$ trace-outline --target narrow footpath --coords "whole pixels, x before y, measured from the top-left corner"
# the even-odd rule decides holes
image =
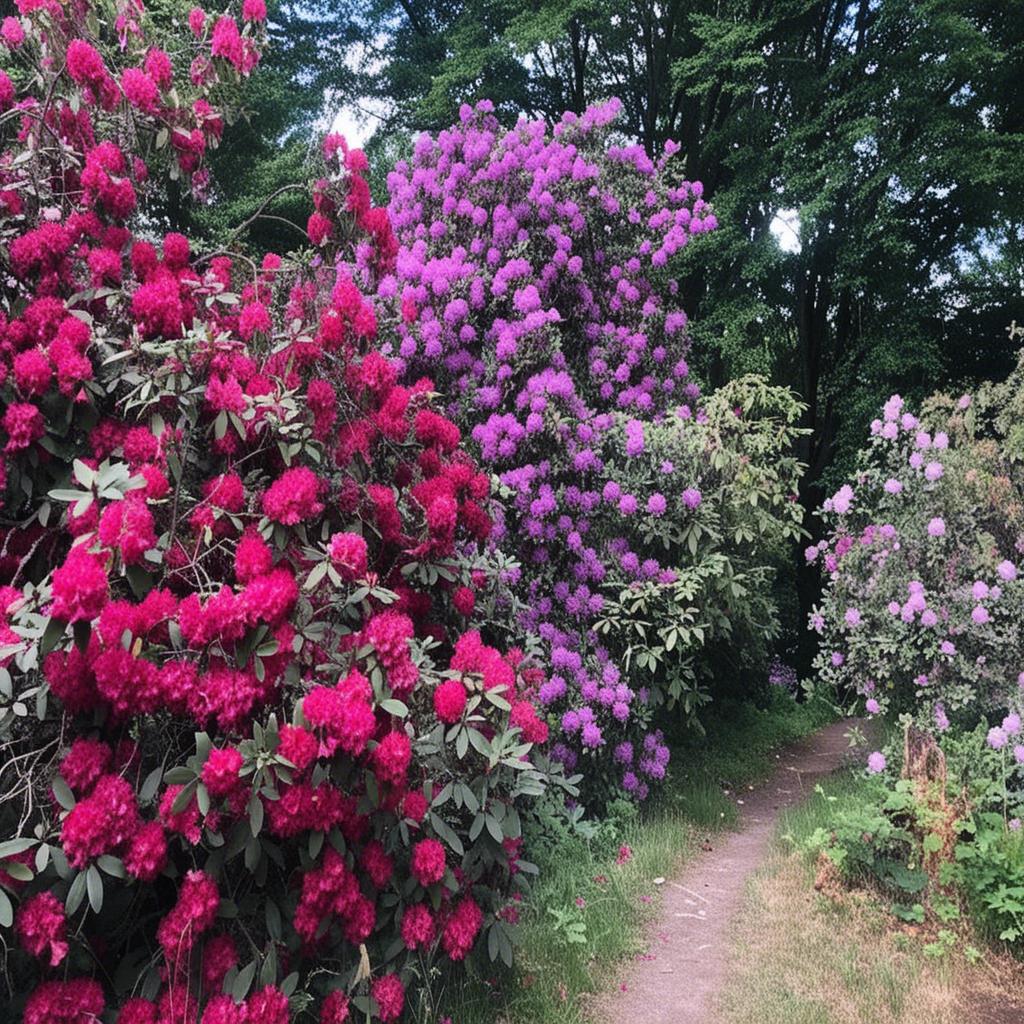
[[[847,735],[855,722],[841,719],[782,751],[775,775],[754,790],[738,794],[739,827],[737,832],[719,834],[712,839],[713,848],[688,861],[681,875],[664,883],[659,917],[649,931],[647,952],[635,958],[623,975],[621,987],[595,1004],[592,1016],[596,1024],[714,1024],[713,1004],[724,982],[728,963],[730,926],[742,908],[747,881],[765,860],[780,812],[813,794],[815,783],[848,762],[866,757],[864,749],[851,749]]]

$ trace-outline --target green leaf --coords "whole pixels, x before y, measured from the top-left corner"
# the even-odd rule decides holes
[[[254,793],[249,801],[248,812],[250,830],[253,837],[258,836],[262,828],[264,817],[264,805],[258,795]]]
[[[38,840],[31,838],[24,837],[13,839],[0,843],[0,859],[8,858],[16,854],[21,853],[37,844]]]
[[[172,803],[171,810],[171,814],[179,814],[189,805],[194,795],[198,782],[197,778],[193,778],[189,783],[185,784]]]
[[[79,872],[73,880],[68,892],[65,903],[65,909],[66,913],[69,917],[74,915],[81,905],[86,895],[86,872]]]
[[[17,861],[13,861],[4,865],[4,870],[12,879],[22,882],[30,882],[33,878],[33,871],[26,865]]]
[[[48,654],[53,651],[60,639],[64,636],[68,624],[62,620],[54,618],[50,618],[47,623],[40,641],[40,658],[44,657]]]
[[[271,945],[260,971],[260,982],[264,987],[272,984],[276,981],[277,975],[277,960],[276,947]]]
[[[51,788],[55,798],[62,808],[70,811],[76,806],[76,800],[70,788],[67,783],[60,775],[54,777],[51,783]]]
[[[96,862],[97,866],[107,874],[117,878],[125,878],[127,873],[121,859],[111,855],[101,855]]]
[[[329,562],[325,560],[315,565],[308,575],[303,585],[303,590],[312,590],[322,581],[326,574],[329,567]]]
[[[244,968],[240,970],[231,986],[231,994],[236,1002],[241,1002],[247,995],[255,977],[258,965],[256,960],[253,960]]]
[[[87,887],[89,902],[93,912],[98,914],[102,910],[104,890],[102,878],[98,870],[95,865],[90,865],[86,873]]]
[[[147,803],[153,800],[158,790],[163,774],[163,767],[161,766],[152,770],[146,777],[140,790],[139,795],[140,799],[143,803]]]
[[[460,857],[464,855],[465,851],[462,842],[458,836],[454,831],[438,814],[431,812],[429,816],[431,825],[440,838]]]
[[[9,928],[13,923],[13,919],[14,915],[12,903],[6,892],[0,889],[0,927]]]
[[[164,783],[168,785],[184,785],[194,781],[196,777],[195,771],[185,766],[175,766],[165,772],[163,776]]]
[[[265,906],[265,918],[268,935],[275,941],[280,941],[282,936],[282,920],[280,911],[276,903],[271,899],[267,899]]]

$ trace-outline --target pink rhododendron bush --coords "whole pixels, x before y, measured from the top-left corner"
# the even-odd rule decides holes
[[[1024,933],[1020,894],[1024,880],[1024,653],[1024,587],[1019,566],[1024,555],[1024,450],[1020,427],[1024,413],[1024,362],[1006,381],[957,398],[935,395],[916,410],[895,395],[887,401],[859,458],[856,476],[827,501],[822,511],[831,529],[825,540],[807,550],[808,559],[820,564],[827,579],[823,599],[810,624],[822,637],[817,673],[857,714],[885,715],[902,726],[883,748],[869,753],[864,769],[872,778],[855,807],[841,810],[810,839],[811,849],[830,858],[844,876],[872,879],[900,918],[937,927],[940,940],[953,947],[952,923],[968,911],[980,933],[1020,951]]]
[[[1019,711],[1024,683],[1024,587],[1019,566],[1024,552],[1024,483],[1019,432],[1022,371],[1019,367],[1009,381],[954,400],[938,394],[913,411],[897,395],[889,399],[874,424],[855,477],[824,504],[823,514],[832,529],[823,542],[808,549],[807,558],[820,564],[827,578],[824,599],[810,621],[822,638],[817,667],[820,678],[856,699],[869,714],[911,714],[923,727],[944,732],[952,723],[970,729],[983,717]]]
[[[701,402],[687,364],[686,320],[673,271],[674,257],[695,237],[711,232],[717,224],[698,184],[683,179],[672,142],[655,162],[637,145],[622,145],[614,127],[620,104],[614,100],[578,115],[566,114],[550,133],[540,121],[501,130],[487,102],[463,109],[459,125],[416,141],[410,161],[400,163],[389,177],[391,218],[400,245],[394,270],[380,278],[378,316],[394,320],[397,339],[392,343],[409,382],[430,371],[483,465],[498,477],[503,504],[491,540],[517,559],[503,574],[518,599],[506,621],[534,637],[553,670],[539,697],[561,729],[554,754],[568,766],[584,768],[586,785],[641,798],[664,774],[669,753],[653,715],[659,704],[693,711],[708,699],[716,663],[728,677],[744,667],[713,652],[741,650],[766,673],[775,607],[765,582],[771,557],[799,532],[799,509],[792,500],[799,468],[791,454],[798,408],[788,393],[747,380],[713,403]]]
[[[320,255],[308,263],[196,255],[182,235],[150,236],[142,210],[151,182],[169,174],[201,187],[203,151],[219,133],[218,90],[253,68],[265,10],[260,0],[245,0],[241,20],[194,11],[175,59],[146,45],[142,9],[130,5],[110,24],[99,9],[25,0],[1,28],[22,88],[0,73],[0,254],[6,278],[0,336],[2,529],[0,533],[0,737],[4,743],[0,805],[0,913],[11,1010],[28,1024],[275,1024],[400,1018],[437,961],[462,962],[476,946],[508,961],[521,881],[521,816],[551,777],[539,748],[548,738],[534,700],[548,680],[522,653],[487,644],[471,619],[478,597],[487,600],[490,479],[472,461],[425,377],[403,385],[380,352],[375,310],[334,261],[343,252],[368,282],[394,272],[396,245],[385,212],[370,207],[362,154],[329,137],[310,230]]]

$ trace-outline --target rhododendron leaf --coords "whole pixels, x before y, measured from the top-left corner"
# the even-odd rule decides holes
[[[72,810],[76,804],[76,800],[72,791],[64,779],[59,775],[54,777],[51,783],[51,788],[55,798],[62,808],[66,810]]]
[[[34,876],[32,870],[27,866],[16,861],[4,866],[4,870],[12,879],[22,882],[28,882],[32,880]]]
[[[65,911],[68,916],[73,916],[77,911],[81,905],[86,895],[86,872],[79,872],[74,878],[69,889],[65,902]]]
[[[463,759],[468,751],[469,743],[469,731],[464,727],[460,727],[455,743],[456,753],[459,760]]]
[[[61,879],[66,880],[71,876],[72,870],[68,864],[66,856],[63,851],[58,845],[51,848],[51,857],[55,871]]]
[[[98,473],[80,459],[73,459],[73,478],[86,490],[91,490]]]
[[[468,730],[470,743],[482,756],[487,757],[491,756],[491,744],[483,734],[478,730],[470,727]]]
[[[247,995],[255,978],[258,965],[257,961],[253,960],[239,971],[231,985],[230,993],[233,999],[237,1002],[241,1002]]]
[[[6,892],[0,889],[0,927],[9,928],[13,923],[14,913],[11,901]]]
[[[46,843],[42,843],[37,850],[34,861],[36,873],[39,874],[46,870],[50,859],[51,847]]]
[[[167,770],[163,777],[164,783],[168,785],[185,785],[195,781],[195,772],[191,769],[187,767],[179,765],[171,768]]]
[[[484,696],[491,704],[503,711],[507,712],[511,711],[511,705],[498,691],[504,687],[497,687],[493,689],[485,691]]]
[[[104,891],[102,877],[95,865],[90,865],[86,872],[86,880],[89,902],[93,912],[98,914],[102,910]]]
[[[264,860],[263,853],[263,849],[258,838],[254,836],[250,836],[246,844],[244,855],[244,863],[247,870],[251,873],[256,873],[260,867]]]
[[[282,920],[280,911],[275,901],[271,899],[267,899],[264,907],[265,915],[265,920],[268,933],[273,940],[280,941],[282,937]]]
[[[450,826],[435,812],[431,811],[429,816],[430,822],[434,830],[457,855],[463,856],[464,852],[463,844],[458,836]]]
[[[113,877],[120,878],[124,878],[126,874],[125,868],[123,862],[115,856],[104,854],[97,858],[96,864],[102,870]]]
[[[0,844],[0,859],[6,859],[31,848],[36,845],[38,841],[32,838],[24,837],[5,841]]]
[[[507,808],[507,812],[503,820],[503,827],[505,835],[509,838],[516,839],[522,835],[521,820],[518,812],[514,806],[502,804],[503,811]]]
[[[67,623],[62,620],[51,617],[48,620],[39,643],[40,649],[40,654],[43,658],[52,651],[66,631]]]
[[[408,707],[401,701],[396,698],[388,698],[379,705],[382,710],[398,718],[406,718],[409,713]]]
[[[138,565],[131,565],[126,567],[125,573],[134,595],[140,600],[144,598],[153,588],[155,582],[152,576]]]
[[[75,645],[81,651],[86,651],[89,645],[89,640],[92,632],[91,623],[87,621],[77,621],[72,624],[72,631]]]
[[[312,831],[309,835],[307,850],[311,860],[315,860],[319,854],[323,846],[325,835],[323,831]]]
[[[172,814],[178,814],[185,810],[191,802],[194,796],[195,790],[198,784],[198,780],[193,776],[191,780],[184,785],[182,789],[176,796],[172,803],[171,810]]]
[[[205,762],[211,752],[212,746],[212,740],[206,731],[198,731],[194,733],[196,756],[200,761]]]
[[[262,828],[264,819],[264,807],[262,802],[258,795],[253,794],[249,802],[247,811],[248,815],[250,830],[253,837],[258,836]]]
[[[264,986],[271,985],[276,981],[278,968],[277,959],[276,946],[270,944],[268,951],[260,970],[260,983]]]
[[[48,492],[48,496],[53,500],[65,502],[77,502],[83,500],[91,503],[92,495],[78,490],[66,489],[55,489]]]

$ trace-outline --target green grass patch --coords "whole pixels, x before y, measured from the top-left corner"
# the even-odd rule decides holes
[[[835,717],[832,708],[820,701],[797,705],[783,693],[775,693],[767,709],[739,703],[722,705],[708,722],[705,734],[669,738],[674,751],[668,777],[658,794],[640,811],[625,803],[612,804],[592,835],[562,834],[533,851],[542,872],[522,917],[515,969],[469,965],[469,975],[437,982],[433,1007],[420,1009],[420,1021],[431,1024],[446,1016],[462,1024],[583,1024],[589,998],[609,988],[625,960],[642,949],[643,925],[657,909],[657,878],[672,877],[709,831],[730,826],[736,821],[736,803],[722,792],[751,784],[769,775],[775,767],[774,750],[808,734]],[[620,847],[629,846],[632,856],[619,864]]]

